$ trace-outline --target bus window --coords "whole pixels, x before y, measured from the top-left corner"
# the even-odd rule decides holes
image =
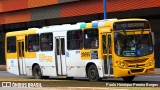
[[[60,53],[59,48],[59,39],[56,39],[56,46],[57,50],[56,51],[57,55],[60,55],[59,51]]]
[[[84,48],[87,49],[97,49],[98,47],[98,40],[99,42],[98,37],[98,29],[97,28],[95,29],[88,29],[84,31]]]
[[[108,35],[108,42],[109,54],[112,54],[112,50],[111,43],[112,45],[111,40],[111,35]]]
[[[106,54],[107,53],[107,49],[106,45],[107,47],[106,42],[106,35],[104,35],[102,36],[103,40],[102,38],[103,42],[102,40],[103,44],[103,53]]]
[[[8,53],[12,53],[16,52],[16,37],[14,36],[12,37],[8,37],[7,40],[7,51]]]
[[[28,35],[28,51],[31,52],[39,51],[39,35],[37,34],[31,34],[33,35]]]
[[[52,51],[53,49],[53,34],[51,33],[42,33],[40,36],[40,45],[41,51]]]
[[[153,52],[151,35],[149,34],[135,34],[134,30],[132,33],[134,34],[127,34],[128,33],[127,31],[125,36],[125,34],[122,34],[122,32],[116,32],[114,33],[115,37],[115,51],[117,55],[122,56],[143,56],[151,54]],[[129,32],[131,33],[131,31]]]
[[[82,30],[78,30],[74,31],[68,31],[67,34],[67,49],[71,50],[75,50],[82,49],[83,44],[82,41]]]
[[[65,42],[64,38],[61,38],[61,47],[62,55],[65,55]]]

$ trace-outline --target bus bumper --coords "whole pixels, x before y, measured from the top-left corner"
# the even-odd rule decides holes
[[[150,74],[154,74],[155,72],[155,71],[154,67],[150,66],[152,67],[137,68],[125,69],[124,69],[117,67],[114,68],[114,77],[118,77],[116,78],[120,77],[131,76],[141,75]]]

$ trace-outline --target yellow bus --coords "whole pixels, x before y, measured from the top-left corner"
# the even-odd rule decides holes
[[[154,35],[151,31],[151,29],[148,21],[144,19],[107,19],[105,20],[101,20],[93,21],[89,23],[82,22],[75,24],[68,24],[51,26],[40,28],[32,28],[27,30],[10,32],[6,33],[5,43],[6,59],[6,67],[8,72],[19,75],[34,76],[34,78],[46,78],[50,76],[55,77],[65,77],[71,79],[75,77],[87,77],[91,81],[97,81],[106,78],[110,77],[121,78],[126,82],[132,81],[136,75],[154,74],[154,61],[155,63],[153,46],[154,44]]]

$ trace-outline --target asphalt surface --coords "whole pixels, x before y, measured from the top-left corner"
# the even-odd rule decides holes
[[[6,71],[0,71],[0,78],[30,78],[32,77],[20,76],[13,74],[9,73]]]
[[[154,75],[141,75],[134,78],[133,82],[156,82],[160,84],[160,74],[156,74]],[[0,71],[0,78],[18,78],[16,79],[20,78],[29,79],[33,79],[33,77],[24,76],[20,76],[9,73],[6,71]],[[123,82],[122,78],[106,78],[108,79],[104,79],[103,81],[110,82],[117,82],[115,81]],[[86,80],[88,79],[85,78],[75,78],[72,80],[83,80],[81,81]],[[58,80],[56,78],[50,77],[49,81],[50,80],[55,80],[53,79]]]
[[[21,89],[26,90],[42,90],[44,89],[39,89],[35,88],[31,89],[33,88],[13,88],[15,87],[10,88],[6,87],[8,88],[0,87],[0,90],[23,90]]]
[[[74,78],[73,80],[69,80],[56,78],[51,77],[48,79],[33,79],[33,77],[19,76],[12,74],[9,73],[5,71],[0,71],[0,87],[1,87],[2,84],[1,83],[4,82],[11,82],[20,83],[18,82],[23,83],[42,83],[42,87],[106,87],[106,84],[127,84],[121,79],[123,78],[111,78],[103,79],[102,81],[96,82],[89,82],[87,78]],[[135,83],[139,85],[140,84],[152,84],[150,85],[154,84],[158,85],[159,88],[160,86],[160,74],[157,74],[153,75],[146,75],[134,77],[136,78],[130,83],[128,84],[135,84]],[[11,90],[8,88],[0,88],[0,89],[1,90],[1,89],[6,90]],[[17,90],[22,89],[23,88],[17,88],[19,89]],[[25,89],[24,87],[24,90],[28,90],[29,89]],[[12,89],[13,90],[14,90],[14,88]],[[18,89],[15,89],[16,90]]]

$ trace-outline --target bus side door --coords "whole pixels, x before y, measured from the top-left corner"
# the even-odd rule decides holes
[[[103,52],[104,64],[103,62],[104,68],[104,75],[107,76],[113,76],[113,66],[112,62],[113,64],[112,57],[112,43],[113,43],[111,39],[112,35],[111,37],[111,33],[103,33],[102,36],[102,44],[103,42],[102,48]]]
[[[65,37],[57,36],[59,37],[55,37],[56,41],[56,49],[55,47],[56,51],[55,49],[56,55],[55,54],[56,59],[56,64],[57,74],[60,75],[66,75],[67,71],[66,73],[66,64],[65,51]]]
[[[24,54],[24,39],[22,40],[17,40],[18,45],[17,49],[18,49],[17,55],[18,53],[17,57],[18,55],[18,65],[19,71],[19,75],[25,75],[26,73],[26,68]]]

